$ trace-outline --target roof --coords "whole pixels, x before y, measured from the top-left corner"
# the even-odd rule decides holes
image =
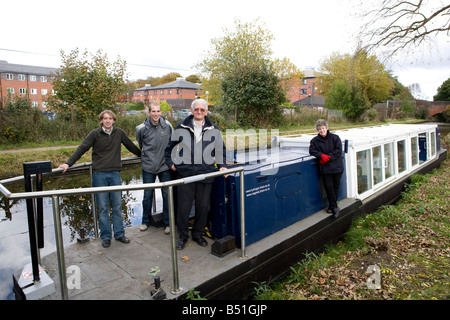
[[[303,105],[311,105],[311,96],[309,96],[305,98],[294,102],[293,103],[294,106]],[[315,106],[324,106],[325,102],[325,98],[320,96],[314,96],[313,102]]]
[[[331,132],[337,134],[343,143],[345,139],[350,141],[349,146],[356,147],[365,147],[369,148],[371,145],[380,144],[394,140],[410,136],[414,136],[424,132],[435,131],[437,126],[436,124],[389,124],[377,126],[355,128],[336,130],[336,131],[329,128]],[[318,134],[316,133],[312,133],[310,134],[303,134],[297,137],[280,137],[279,141],[282,146],[287,147],[297,146],[298,147],[309,147],[310,140]]]
[[[0,72],[4,73],[11,72],[9,73],[27,74],[40,75],[44,75],[48,76],[52,74],[55,74],[56,72],[59,68],[44,67],[38,66],[34,66],[18,64],[11,64],[4,60],[0,60]]]
[[[146,90],[165,89],[189,89],[196,90],[200,88],[201,86],[202,85],[186,81],[184,78],[177,78],[177,80],[172,82],[163,84],[155,87],[147,86],[135,90]]]

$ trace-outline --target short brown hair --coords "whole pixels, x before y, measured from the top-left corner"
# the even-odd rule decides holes
[[[112,117],[115,122],[117,120],[116,116],[114,112],[110,110],[105,110],[101,112],[99,116],[99,121],[101,121],[106,113],[107,113]]]

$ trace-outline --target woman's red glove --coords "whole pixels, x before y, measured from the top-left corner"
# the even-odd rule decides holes
[[[327,154],[322,154],[321,157],[321,161],[318,161],[322,164],[323,164],[329,161],[330,160],[330,156],[326,155]]]

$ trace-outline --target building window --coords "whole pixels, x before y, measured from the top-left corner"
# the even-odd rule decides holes
[[[31,105],[32,103],[32,107],[37,108],[39,106],[38,102],[34,101],[32,101]]]
[[[37,93],[37,89],[31,89],[31,93],[32,95],[36,95]]]
[[[25,80],[25,75],[21,74],[18,75],[18,80],[26,81]]]
[[[29,78],[30,81],[36,81],[36,76],[34,75],[30,75]]]
[[[26,94],[26,88],[19,88],[19,93],[22,94]]]
[[[300,89],[300,94],[303,95],[307,95],[307,89]]]
[[[46,76],[41,76],[40,79],[41,82],[47,82],[47,80]]]
[[[47,89],[41,89],[41,94],[43,95],[47,95],[48,91]]]
[[[7,88],[7,92],[11,94],[14,94],[14,88]]]
[[[9,73],[6,74],[6,79],[9,80],[13,80],[13,74]]]

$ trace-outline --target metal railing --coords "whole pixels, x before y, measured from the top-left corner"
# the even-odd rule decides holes
[[[169,219],[170,229],[175,231],[175,219],[174,204],[173,187],[205,180],[234,173],[239,173],[240,185],[240,192],[241,254],[240,258],[245,259],[245,207],[244,168],[240,166],[226,170],[193,176],[164,182],[114,186],[67,189],[15,193],[11,193],[4,185],[5,184],[22,180],[23,176],[0,181],[0,192],[4,195],[7,200],[38,199],[51,196],[55,231],[56,246],[61,292],[61,296],[64,301],[69,298],[68,293],[63,240],[61,220],[59,205],[59,198],[62,196],[85,194],[91,194],[93,198],[96,193],[121,191],[141,190],[163,188],[168,188]],[[176,243],[176,232],[171,232],[171,247],[173,275],[174,286],[170,293],[177,295],[182,292],[179,283]],[[51,173],[57,173],[62,172],[62,169],[53,169]],[[68,169],[77,168],[91,164],[81,164]],[[94,210],[94,225],[96,224]]]

